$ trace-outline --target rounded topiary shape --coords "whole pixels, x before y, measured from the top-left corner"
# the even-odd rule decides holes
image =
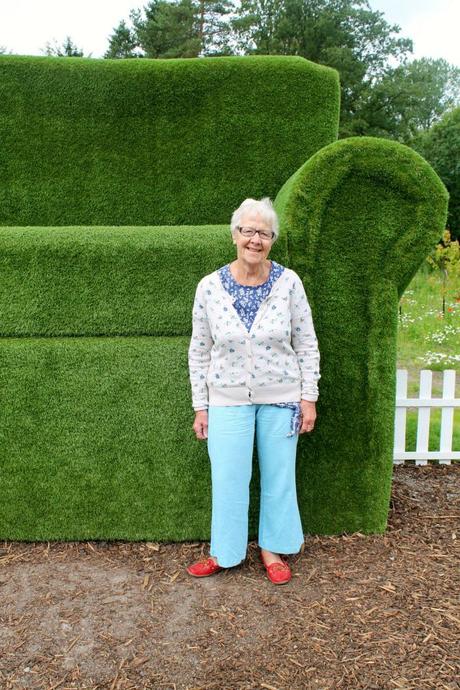
[[[407,147],[394,142],[372,138],[350,138],[327,146],[315,155],[292,176],[281,189],[276,201],[287,243],[291,267],[302,276],[312,309],[321,355],[321,375],[317,425],[314,433],[300,438],[299,492],[305,531],[328,533],[356,530],[378,532],[385,530],[391,486],[395,399],[397,312],[399,298],[420,264],[441,235],[446,217],[448,196],[443,184],[423,158]]]

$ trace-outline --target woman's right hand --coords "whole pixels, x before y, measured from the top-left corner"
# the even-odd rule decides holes
[[[193,429],[195,433],[198,440],[203,440],[207,439],[208,435],[208,414],[207,410],[198,410],[195,415],[195,419],[193,425]]]

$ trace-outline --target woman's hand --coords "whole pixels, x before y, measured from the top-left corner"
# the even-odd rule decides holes
[[[198,440],[203,440],[207,439],[208,435],[208,414],[207,410],[198,410],[195,415],[195,419],[193,425],[193,429],[195,433]]]
[[[301,407],[302,419],[302,424],[299,433],[311,432],[314,428],[316,417],[316,404],[317,403],[305,400],[301,400],[300,403]]]

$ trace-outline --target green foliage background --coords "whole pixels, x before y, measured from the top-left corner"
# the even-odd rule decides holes
[[[441,121],[437,123],[427,132],[419,135],[414,143],[414,148],[426,158],[436,171],[443,181],[449,193],[449,210],[447,224],[453,238],[460,238],[460,106],[445,114]]]

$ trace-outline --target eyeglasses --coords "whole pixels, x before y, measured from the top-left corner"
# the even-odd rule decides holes
[[[257,233],[260,239],[265,240],[271,240],[274,236],[274,232],[271,231],[261,230],[247,226],[239,226],[238,229],[241,234],[245,237],[253,237]]]

